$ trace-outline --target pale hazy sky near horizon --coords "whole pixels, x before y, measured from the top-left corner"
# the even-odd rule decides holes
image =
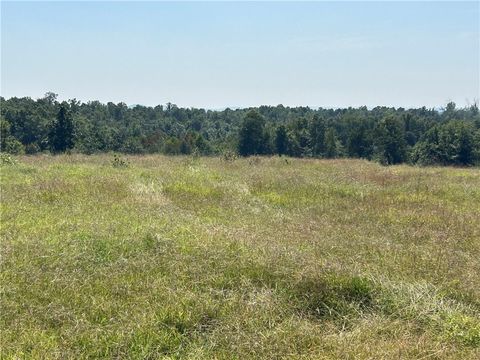
[[[3,97],[21,96],[40,97],[47,91],[58,92],[60,99],[76,98],[83,101],[94,100],[153,105],[171,102],[180,106],[215,108],[282,104],[331,107],[384,105],[410,107],[422,106],[437,107],[453,100],[462,106],[480,97],[479,55],[480,51],[480,6],[478,1],[461,2],[171,2],[9,2],[1,1],[1,93]]]

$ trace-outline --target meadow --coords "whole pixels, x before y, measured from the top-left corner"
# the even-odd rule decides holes
[[[16,157],[14,164],[1,164],[1,358],[6,359],[283,359],[480,359],[480,168],[389,166],[361,160],[322,160],[275,157],[234,158],[146,156],[78,155]]]

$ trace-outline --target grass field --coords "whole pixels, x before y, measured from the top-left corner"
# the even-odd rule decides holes
[[[387,167],[361,160],[311,160],[276,158],[254,158],[226,161],[219,158],[200,158],[156,156],[128,157],[128,166],[113,166],[111,155],[88,155],[20,157],[15,165],[1,165],[1,239],[2,256],[1,333],[2,358],[62,359],[79,358],[153,359],[157,358],[218,359],[281,358],[328,359],[474,359],[480,357],[480,169]]]

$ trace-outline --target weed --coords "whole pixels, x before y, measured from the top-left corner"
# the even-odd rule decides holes
[[[15,165],[17,162],[15,158],[10,154],[2,152],[0,152],[0,165]]]
[[[111,162],[112,166],[115,168],[126,168],[130,166],[130,164],[128,160],[119,156],[120,155],[115,154],[113,159]]]
[[[235,161],[238,157],[238,156],[235,151],[226,150],[222,155],[222,157],[223,161],[227,162],[231,162]]]

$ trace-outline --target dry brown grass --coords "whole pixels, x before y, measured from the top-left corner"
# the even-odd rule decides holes
[[[110,155],[89,155],[21,157],[17,164],[1,167],[2,203],[2,324],[2,358],[235,358],[476,359],[480,352],[480,169],[385,167],[367,161],[261,158],[226,161],[222,159],[154,156],[128,157],[129,167],[115,168]]]

